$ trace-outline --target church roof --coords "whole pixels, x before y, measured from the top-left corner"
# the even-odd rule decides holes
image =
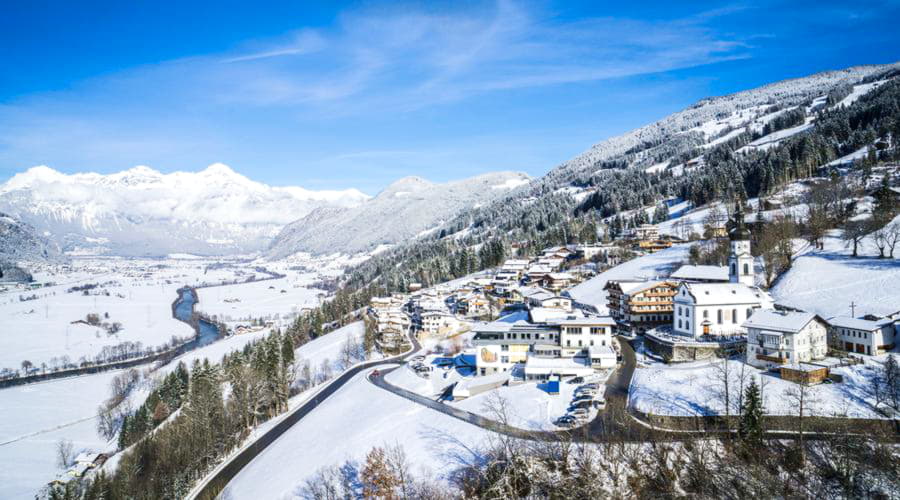
[[[699,306],[712,305],[753,304],[771,304],[768,294],[757,288],[740,283],[683,283],[682,287],[694,298],[694,303]]]
[[[670,276],[671,279],[693,281],[718,281],[725,282],[729,281],[729,275],[728,268],[724,266],[702,265],[694,265],[684,264],[677,271]]]

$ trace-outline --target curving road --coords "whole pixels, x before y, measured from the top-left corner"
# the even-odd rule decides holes
[[[384,380],[384,375],[393,369],[368,377],[373,384],[400,396],[445,414],[489,430],[510,436],[532,440],[619,441],[643,442],[648,440],[661,441],[679,441],[706,437],[711,438],[735,433],[736,425],[733,416],[730,425],[722,417],[658,417],[656,426],[646,416],[628,406],[629,389],[636,365],[636,354],[628,338],[619,337],[623,361],[607,381],[605,394],[606,404],[592,421],[583,426],[568,430],[550,431],[531,431],[510,426],[458,408],[438,402],[426,397],[395,386]],[[869,430],[883,433],[885,439],[900,440],[900,421],[885,421],[828,417],[807,417],[804,424],[808,430],[803,433],[806,439],[822,438],[832,433],[836,424],[846,424],[848,420],[856,425],[861,435],[868,434]],[[794,430],[795,420],[790,416],[765,416],[765,425],[768,435],[777,439],[789,439],[799,437]]]
[[[375,385],[404,398],[479,427],[509,436],[531,440],[563,440],[594,441],[603,440],[613,435],[620,439],[639,441],[646,440],[650,429],[631,418],[627,411],[628,391],[636,365],[636,355],[627,338],[619,337],[623,360],[620,366],[607,380],[605,393],[606,405],[592,421],[583,426],[567,430],[549,431],[536,431],[517,428],[456,407],[439,402],[427,397],[391,384],[385,380],[385,375],[395,369],[380,370],[377,375],[370,375],[369,380]],[[655,437],[675,439],[685,437],[681,434],[654,431]]]
[[[714,416],[706,420],[713,423],[700,426],[701,419],[690,417],[673,417],[669,421],[687,423],[693,428],[674,430],[654,427],[639,414],[628,407],[628,393],[636,365],[636,354],[628,338],[619,337],[623,361],[606,382],[606,405],[591,422],[579,428],[555,431],[532,431],[514,427],[431,399],[388,383],[384,376],[398,367],[379,370],[377,375],[371,373],[368,380],[375,385],[413,402],[487,430],[518,438],[539,441],[591,441],[595,442],[615,440],[636,442],[653,441],[677,441],[707,437],[711,438],[734,432],[721,427],[722,422]],[[410,351],[395,357],[362,363],[346,371],[320,389],[310,400],[293,410],[272,428],[241,450],[218,468],[193,490],[188,498],[213,499],[238,472],[300,420],[360,372],[384,364],[401,363],[422,348],[411,332],[409,338],[413,346]],[[772,438],[791,439],[798,436],[791,431],[772,430]],[[804,432],[806,439],[815,439],[823,435],[815,432]],[[896,441],[900,433],[895,424],[893,437]],[[766,425],[770,429],[777,429],[777,425]]]
[[[200,483],[194,488],[187,498],[192,499],[213,499],[219,494],[232,478],[265,449],[273,443],[293,426],[349,381],[356,375],[363,371],[379,365],[401,362],[421,349],[420,345],[415,336],[410,333],[408,337],[412,345],[410,350],[400,355],[379,360],[375,360],[361,363],[344,371],[341,375],[322,386],[307,401],[285,415],[280,417],[280,421],[263,434],[247,445],[220,465]]]

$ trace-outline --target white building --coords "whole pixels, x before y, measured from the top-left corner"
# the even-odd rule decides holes
[[[425,310],[421,314],[421,324],[422,330],[430,334],[437,335],[442,335],[454,332],[460,329],[462,324],[454,315],[446,311],[436,310]]]
[[[827,355],[827,323],[814,313],[761,310],[754,313],[744,324],[748,332],[746,358],[748,363],[759,368],[772,368],[787,364],[796,364],[822,359]]]
[[[568,311],[572,311],[572,302],[571,298],[561,296],[540,287],[524,287],[519,289],[519,293],[522,295],[523,299],[530,307],[537,308],[553,308]]]
[[[751,251],[751,235],[745,224],[743,212],[739,206],[735,214],[735,227],[731,232],[729,236],[731,241],[731,252],[728,260],[729,278],[732,283],[741,283],[748,286],[755,286],[754,260]]]
[[[845,317],[835,317],[828,320],[830,327],[830,340],[832,345],[838,349],[853,353],[869,355],[876,355],[884,353],[894,348],[896,332],[893,319],[885,318],[875,321]]]
[[[740,283],[682,283],[673,300],[673,331],[677,334],[698,338],[704,335],[724,336],[745,334],[745,330],[742,325],[757,309],[771,309],[774,305],[768,294],[757,288],[744,285]]]
[[[616,324],[612,318],[607,316],[601,317],[586,316],[578,318],[552,319],[547,323],[558,325],[560,329],[560,338],[561,356],[566,357],[575,356],[592,347],[612,347],[612,332]]]
[[[615,322],[611,317],[589,316],[578,310],[569,312],[552,308],[534,308],[528,311],[519,311],[491,323],[479,323],[474,326],[475,335],[472,341],[477,350],[476,363],[479,375],[510,371],[517,363],[523,363],[534,357],[556,361],[533,361],[532,367],[540,365],[547,372],[541,372],[541,377],[550,373],[566,376],[571,374],[568,368],[577,368],[576,364],[590,368],[591,364],[589,353],[592,347],[612,347],[612,333]],[[552,370],[566,367],[567,371],[561,372]],[[575,364],[570,359],[583,358]],[[598,357],[598,362],[608,362]]]
[[[771,309],[775,305],[767,293],[754,286],[753,256],[750,252],[750,233],[743,222],[743,214],[739,209],[735,215],[736,219],[735,228],[730,232],[731,252],[729,258],[729,282],[695,283],[683,282],[673,300],[673,331],[677,334],[698,338],[703,335],[740,335],[746,333],[742,325],[757,309]]]
[[[636,239],[645,240],[654,240],[659,238],[659,230],[656,225],[648,224],[643,224],[638,227],[634,228],[631,232],[632,236]]]

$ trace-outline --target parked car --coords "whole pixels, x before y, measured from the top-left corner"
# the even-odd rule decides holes
[[[579,384],[584,382],[584,378],[579,376],[580,377],[575,377],[569,380],[568,383],[571,384]]]
[[[569,406],[568,411],[572,411],[580,409],[589,410],[593,405],[593,400],[589,400],[583,401],[574,402]]]
[[[569,414],[576,418],[581,419],[585,419],[589,417],[589,410],[582,408],[577,408],[570,411]]]
[[[594,400],[595,396],[584,394],[576,396],[573,400],[573,403],[582,402],[590,402]]]
[[[560,417],[555,421],[555,425],[562,427],[569,427],[573,426],[577,422],[576,418],[570,415],[565,415]]]
[[[599,389],[599,384],[597,383],[587,383],[579,387],[579,389],[591,389],[595,390]]]
[[[593,398],[598,393],[594,390],[588,389],[580,391],[576,391],[575,396],[576,397],[589,396]]]

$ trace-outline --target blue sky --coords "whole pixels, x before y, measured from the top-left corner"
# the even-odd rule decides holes
[[[416,174],[439,182],[497,170],[517,170],[538,176],[603,139],[645,124],[701,99],[829,69],[900,60],[899,2],[764,2],[727,4],[698,2],[449,2],[445,3],[327,2],[80,2],[38,0],[5,5],[0,21],[0,54],[5,67],[0,74],[0,181],[40,163],[65,172],[114,172],[142,164],[164,171],[197,170],[219,161],[260,182],[320,189],[355,187],[373,194],[398,177]]]

